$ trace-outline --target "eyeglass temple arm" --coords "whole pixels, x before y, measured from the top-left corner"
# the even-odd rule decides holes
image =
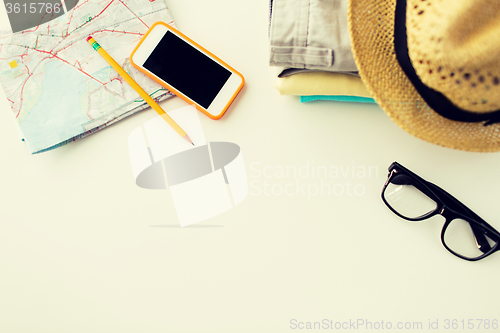
[[[414,186],[422,192],[431,198],[434,198],[436,195],[425,186],[422,186],[422,184],[426,185],[431,184],[435,186],[434,184],[428,182],[408,169],[403,166],[397,162],[393,162],[389,168],[389,173],[390,171],[389,178],[392,174],[392,172],[396,172],[399,176],[391,179],[391,183],[398,185],[406,185],[410,184]],[[412,178],[418,180],[419,182],[412,181]]]
[[[426,181],[426,184],[434,191],[438,192],[440,197],[444,202],[447,207],[451,209],[464,214],[479,222],[484,224],[493,229],[490,225],[466,206],[457,199],[447,192],[436,185],[432,183]],[[469,223],[472,230],[477,243],[479,249],[484,253],[485,253],[491,250],[491,247],[485,235],[487,235],[493,239],[499,240],[498,235],[493,235],[486,229],[481,228],[479,225],[473,223]]]

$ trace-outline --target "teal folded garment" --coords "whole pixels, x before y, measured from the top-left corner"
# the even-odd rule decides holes
[[[372,98],[355,96],[341,95],[312,95],[310,96],[300,96],[300,102],[302,103],[314,101],[319,100],[328,100],[344,102],[351,102],[372,103],[376,103],[374,99]]]

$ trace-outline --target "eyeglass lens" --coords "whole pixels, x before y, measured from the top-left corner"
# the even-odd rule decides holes
[[[447,227],[444,234],[444,242],[449,249],[462,256],[471,259],[476,258],[484,254],[483,252],[487,252],[496,245],[496,242],[484,234],[488,244],[489,244],[489,248],[486,244],[486,248],[480,246],[477,242],[471,227],[471,222],[458,218],[454,218]],[[479,226],[477,232],[481,232],[481,228]]]
[[[404,175],[395,175],[387,186],[384,192],[384,197],[387,203],[397,212],[401,215],[407,218],[414,219],[422,216],[434,211],[437,207],[437,203],[412,184],[412,179]]]

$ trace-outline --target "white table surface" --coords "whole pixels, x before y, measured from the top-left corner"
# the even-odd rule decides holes
[[[199,114],[208,141],[231,141],[241,146],[251,191],[243,203],[228,212],[191,227],[180,228],[169,192],[140,189],[134,184],[126,142],[132,130],[157,114],[149,109],[78,142],[38,155],[30,155],[24,143],[19,140],[10,109],[3,96],[0,100],[0,319],[0,332],[283,332],[305,330],[307,322],[320,322],[324,331],[343,325],[343,331],[354,331],[353,323],[371,322],[373,332],[377,325],[416,327],[402,331],[428,331],[430,323],[443,332],[448,319],[451,332],[492,332],[492,320],[500,320],[498,277],[500,273],[500,253],[479,262],[468,262],[454,257],[440,244],[441,217],[414,224],[402,220],[389,211],[379,197],[390,164],[395,160],[456,196],[499,230],[500,154],[463,152],[443,148],[412,137],[393,123],[378,106],[329,102],[299,103],[298,97],[282,96],[273,88],[276,71],[268,66],[268,1],[228,0],[166,0],[178,28],[236,68],[246,77],[246,85],[226,115],[217,122]],[[313,190],[279,193],[287,184],[321,184],[322,180],[345,187],[343,195],[314,194]],[[355,174],[326,179],[312,176],[313,167],[371,169],[372,176],[364,178]],[[299,178],[275,173],[286,167],[311,171]],[[186,105],[177,97],[161,104],[167,112]],[[478,319],[490,320],[490,329],[477,329]],[[472,321],[476,329],[466,329]],[[351,192],[357,184],[358,194]]]

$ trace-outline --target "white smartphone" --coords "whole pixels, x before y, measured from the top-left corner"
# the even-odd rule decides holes
[[[133,66],[186,101],[211,118],[218,119],[222,117],[229,106],[244,85],[244,79],[242,75],[210,52],[174,28],[163,22],[156,22],[139,42],[131,55],[131,62]]]

